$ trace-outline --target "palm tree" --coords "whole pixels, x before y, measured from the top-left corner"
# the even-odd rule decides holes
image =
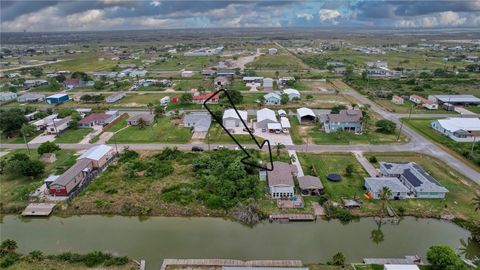
[[[365,129],[368,125],[368,123],[371,118],[368,107],[364,107],[366,108],[362,109],[362,116],[360,120],[360,121],[362,125],[362,129]]]
[[[293,155],[290,155],[290,164],[292,164],[296,162],[296,158],[295,155],[291,154]]]
[[[480,210],[480,195],[476,195],[476,197],[472,199],[474,207],[475,207],[475,211],[476,211]]]
[[[139,129],[141,129],[145,128],[146,124],[146,121],[142,118],[141,117],[138,121],[138,125]]]
[[[385,186],[380,190],[379,195],[380,199],[382,202],[382,215],[385,209],[385,205],[390,198],[392,194],[392,192],[390,188]]]
[[[153,113],[154,104],[152,103],[148,103],[148,105],[147,106],[150,112],[150,114],[154,114]]]
[[[18,247],[17,242],[13,240],[9,239],[7,239],[1,243],[1,250],[5,251],[10,253],[15,251]]]
[[[378,222],[377,229],[372,230],[371,233],[370,239],[376,244],[378,244],[384,241],[384,234],[382,230],[381,229],[381,224],[379,223]]]
[[[285,148],[285,145],[284,145],[280,143],[279,142],[276,146],[277,154],[277,159],[280,155],[280,153],[281,149]]]

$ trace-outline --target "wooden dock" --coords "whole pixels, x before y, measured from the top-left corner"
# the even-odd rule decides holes
[[[302,267],[303,265],[302,261],[298,260],[255,260],[247,261],[227,259],[164,259],[160,270],[166,270],[168,266],[176,265],[177,266],[219,266],[242,267]]]
[[[31,203],[26,207],[22,213],[22,216],[49,216],[53,210],[56,204],[52,203]]]
[[[313,215],[309,214],[273,214],[269,216],[270,221],[273,221],[288,222],[291,221],[315,221],[316,219],[317,218]]]

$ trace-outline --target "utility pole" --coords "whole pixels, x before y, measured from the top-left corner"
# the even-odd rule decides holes
[[[399,141],[401,133],[403,128],[403,124],[404,124],[402,120],[401,123],[401,124],[397,138],[397,141]],[[410,108],[409,112],[409,116],[408,119],[410,119],[413,107],[413,104]]]
[[[473,158],[473,153],[476,141],[476,136],[474,136],[473,139],[471,151],[471,154],[470,154]]]
[[[29,157],[31,154],[30,149],[28,143],[26,139],[26,137],[23,131],[22,133],[24,140],[25,143],[28,151]]]

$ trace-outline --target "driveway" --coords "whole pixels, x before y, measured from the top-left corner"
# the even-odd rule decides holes
[[[293,162],[293,166],[294,164],[297,168],[297,177],[301,177],[304,176],[303,168],[302,168],[297,155],[295,150],[288,150],[289,157],[294,156],[295,160],[295,162]]]
[[[28,143],[31,144],[40,144],[49,141],[49,142],[53,142],[55,139],[55,135],[53,135],[41,134],[34,138]]]

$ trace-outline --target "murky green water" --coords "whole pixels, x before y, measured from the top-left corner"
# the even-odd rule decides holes
[[[322,221],[284,224],[272,223],[261,224],[251,228],[238,223],[218,218],[174,218],[154,217],[142,221],[135,217],[79,216],[65,218],[53,217],[46,219],[22,219],[16,216],[5,216],[0,227],[1,239],[9,238],[18,241],[20,252],[28,252],[32,250],[40,250],[48,254],[54,254],[66,251],[84,253],[94,250],[107,251],[137,259],[146,259],[148,269],[158,269],[163,258],[222,258],[245,259],[300,259],[306,262],[325,262],[334,254],[339,251],[343,252],[349,261],[359,262],[364,257],[399,257],[417,254],[423,256],[429,246],[437,244],[445,244],[458,249],[469,257],[480,255],[480,248],[468,239],[471,233],[451,223],[437,220],[406,218],[398,225],[383,225],[379,231],[376,223],[370,218],[364,218],[344,226],[337,221]]]

